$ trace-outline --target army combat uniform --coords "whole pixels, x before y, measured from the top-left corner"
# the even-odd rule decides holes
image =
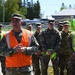
[[[32,58],[33,60],[32,59],[33,64],[33,68],[34,68],[35,75],[40,75],[40,61],[41,53],[40,55],[41,50],[40,39],[39,41],[40,33],[36,32],[35,31],[34,35],[40,46],[39,47],[39,54],[37,55],[38,54],[33,54]]]
[[[70,75],[75,75],[75,56],[73,56],[73,53],[75,53],[75,40],[74,42],[75,36],[75,31],[71,32],[70,38],[67,40],[70,40],[69,45],[69,47],[72,52],[71,57],[70,55],[70,59],[68,65],[68,66],[70,70]]]
[[[63,30],[60,35],[61,35],[60,43],[59,52],[59,63],[60,71],[60,75],[66,75],[63,73],[67,71],[67,75],[69,75],[69,73],[68,64],[67,66],[71,53],[71,52],[69,48],[68,41],[69,43],[68,39],[71,32],[69,30],[66,34]]]
[[[53,54],[55,52],[56,52],[58,56],[58,53],[59,41],[60,39],[59,32],[55,29],[54,28],[51,30],[48,28],[46,29],[43,31],[42,31],[40,40],[41,42],[42,50],[43,54],[41,58],[41,65],[42,71],[42,75],[47,75],[48,64],[50,60],[50,55],[46,55],[46,52],[48,49],[53,49],[51,50]],[[51,59],[53,65],[54,75],[59,75],[58,62],[58,58],[57,55],[55,59]]]

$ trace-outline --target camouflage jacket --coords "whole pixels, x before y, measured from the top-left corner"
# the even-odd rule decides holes
[[[46,29],[43,31],[42,31],[40,39],[41,44],[43,52],[44,51],[45,51],[49,49],[52,49],[53,52],[57,52],[58,50],[60,38],[59,33],[56,29],[49,30],[51,29],[48,28]]]
[[[68,31],[66,34],[64,31],[61,31],[60,36],[61,37],[60,40],[59,53],[63,53],[66,54],[70,53],[71,50],[70,49],[69,43],[70,45],[71,41],[70,33],[72,32]]]
[[[39,44],[39,50],[43,50],[42,49],[40,42],[40,37],[41,31],[40,33],[36,32],[35,31],[34,35]]]

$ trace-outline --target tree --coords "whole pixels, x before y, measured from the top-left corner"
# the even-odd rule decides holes
[[[23,5],[19,10],[20,10],[20,14],[24,15],[23,16],[23,18],[26,18],[27,10]]]
[[[28,2],[27,11],[27,13],[26,18],[33,19],[34,18],[33,13],[33,8],[30,2]]]
[[[40,4],[38,0],[37,3],[34,4],[34,18],[40,18]]]
[[[20,8],[22,7],[22,0],[18,0],[19,9]]]
[[[64,9],[68,9],[67,8],[64,4],[63,2],[62,5],[60,9],[60,11]]]
[[[2,5],[2,1],[4,0],[0,0],[0,5]]]
[[[25,6],[22,6],[22,0],[18,0],[19,9],[17,9],[21,12],[19,13],[23,15],[23,18],[25,18],[27,13],[27,10]]]
[[[11,14],[14,13],[19,13],[18,8],[19,10],[18,1],[19,0],[7,0],[5,4],[5,21],[8,21],[6,22],[10,21]]]
[[[3,12],[3,0],[0,0],[0,22],[2,22],[3,18],[3,14],[2,16]]]
[[[72,7],[70,3],[69,8],[70,10]]]
[[[30,2],[28,2],[27,11],[26,19],[27,18],[31,19],[36,18],[40,18],[40,4],[38,0],[37,3],[36,3],[32,5],[32,3]]]
[[[22,6],[22,4],[21,0],[7,0],[5,4],[5,20],[6,22],[10,21],[11,14],[14,13],[19,13],[23,15],[24,18],[25,16],[27,12],[26,13],[26,8]]]

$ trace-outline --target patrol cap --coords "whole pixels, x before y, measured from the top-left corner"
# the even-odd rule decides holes
[[[59,22],[58,24],[59,26],[63,26],[63,22]]]
[[[48,18],[48,23],[53,24],[55,20],[53,19],[55,18]]]
[[[15,13],[11,15],[11,19],[16,18],[16,19],[20,19],[21,20],[22,19],[22,15],[20,14]]]
[[[37,27],[41,28],[41,23],[39,21],[37,24],[36,22],[36,27]]]
[[[29,23],[28,22],[27,27],[32,27],[32,25],[33,24]]]
[[[2,23],[0,21],[0,27],[2,27]]]
[[[64,21],[63,24],[64,25],[65,25],[69,26],[69,22],[68,21]]]

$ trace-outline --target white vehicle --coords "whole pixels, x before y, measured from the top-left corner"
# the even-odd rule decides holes
[[[27,25],[28,23],[32,23],[30,24],[34,25],[38,22],[40,22],[40,20],[38,19],[32,19],[34,20],[26,19],[21,20],[23,21],[23,25]]]

